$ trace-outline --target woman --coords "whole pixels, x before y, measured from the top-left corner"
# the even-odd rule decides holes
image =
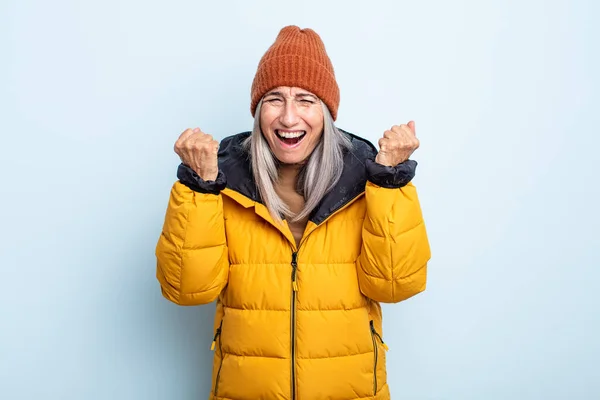
[[[212,399],[389,399],[380,302],[400,302],[424,290],[430,249],[415,188],[411,183],[417,163],[408,158],[418,146],[413,122],[387,130],[379,142],[379,154],[370,142],[334,127],[340,96],[333,69],[320,38],[313,30],[287,26],[281,32],[260,61],[251,91],[251,111],[255,119],[253,130],[226,138],[220,144],[197,128],[184,131],[174,147],[182,162],[170,197],[163,230],[157,246],[157,275],[164,297],[180,305],[198,305],[216,301]]]

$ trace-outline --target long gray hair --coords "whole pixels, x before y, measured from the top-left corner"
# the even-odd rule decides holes
[[[296,190],[303,195],[305,202],[303,209],[297,214],[293,213],[278,195],[274,187],[279,178],[278,173],[279,160],[275,157],[261,131],[260,120],[261,100],[256,108],[253,131],[250,137],[243,144],[250,153],[253,176],[260,195],[271,215],[276,222],[281,222],[283,217],[293,222],[306,218],[316,207],[322,199],[337,183],[342,173],[344,165],[343,160],[344,150],[351,148],[350,139],[342,132],[335,127],[333,119],[326,105],[321,101],[324,119],[323,133],[319,142],[300,171]]]

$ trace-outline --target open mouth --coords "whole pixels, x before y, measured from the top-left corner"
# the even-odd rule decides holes
[[[304,137],[307,131],[288,131],[276,130],[275,132],[278,138],[285,144],[290,146],[298,144]]]

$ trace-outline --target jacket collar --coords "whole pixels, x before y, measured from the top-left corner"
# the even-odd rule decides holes
[[[334,213],[356,198],[364,193],[367,176],[365,164],[365,159],[374,159],[376,152],[375,147],[368,141],[353,134],[342,130],[351,140],[352,148],[344,154],[344,168],[341,176],[337,184],[323,199],[308,219],[317,225],[319,225]],[[219,167],[224,173],[227,179],[227,189],[223,192],[247,208],[255,202],[263,205],[252,175],[249,154],[243,147],[243,141],[249,137],[252,132],[245,132],[225,138],[221,141],[219,153]]]

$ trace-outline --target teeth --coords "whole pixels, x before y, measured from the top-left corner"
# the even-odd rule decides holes
[[[303,136],[305,132],[303,131],[291,131],[283,132],[279,130],[277,130],[277,135],[283,138],[289,138],[287,139],[296,138]]]

